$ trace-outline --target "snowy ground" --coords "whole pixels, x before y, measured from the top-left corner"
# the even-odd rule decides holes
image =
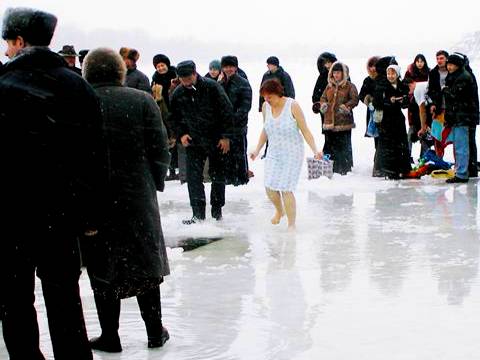
[[[145,330],[135,300],[129,299],[123,302],[120,333],[124,349],[122,354],[95,353],[95,359],[145,359],[300,360],[320,359],[331,360],[472,360],[480,358],[480,281],[479,276],[480,237],[479,180],[452,186],[430,177],[402,182],[371,178],[373,140],[363,138],[365,107],[360,105],[356,113],[358,127],[353,133],[355,170],[351,175],[307,181],[304,167],[297,194],[298,212],[298,230],[296,234],[287,233],[285,221],[276,228],[268,223],[273,211],[263,191],[263,162],[257,161],[251,165],[256,175],[247,186],[227,189],[227,204],[224,210],[224,221],[217,223],[209,219],[204,224],[186,228],[180,224],[181,219],[191,216],[186,186],[169,182],[166,191],[159,195],[164,233],[170,246],[185,238],[209,237],[223,239],[189,252],[176,248],[168,249],[172,273],[162,286],[164,321],[172,337],[163,349],[147,351]],[[319,122],[308,109],[315,67],[309,77],[299,78],[305,64],[298,64],[289,68],[312,131],[321,146]],[[86,275],[80,278],[88,331],[91,337],[99,333],[96,311]],[[53,359],[41,292],[38,286],[37,296],[42,348],[49,359]],[[250,148],[255,146],[261,123],[258,113],[252,111],[250,122]],[[263,70],[263,64],[257,68],[246,66],[254,89],[258,89],[258,78]],[[363,62],[350,63],[357,72],[352,79],[361,86]],[[0,358],[7,358],[5,347],[0,339]]]

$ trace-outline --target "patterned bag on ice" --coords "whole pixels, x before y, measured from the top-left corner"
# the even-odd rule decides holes
[[[307,158],[308,174],[308,180],[316,179],[322,176],[327,176],[330,180],[333,176],[333,160],[330,160],[330,155],[324,155],[323,159],[319,160],[309,157]]]

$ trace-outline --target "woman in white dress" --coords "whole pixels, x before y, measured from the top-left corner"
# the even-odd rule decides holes
[[[255,151],[249,156],[252,160],[256,159],[268,139],[268,149],[265,166],[265,184],[267,196],[275,207],[275,214],[271,220],[272,224],[278,224],[283,216],[287,215],[289,230],[295,230],[296,210],[296,202],[293,192],[297,185],[301,168],[304,161],[304,137],[313,152],[316,159],[321,159],[323,155],[317,148],[313,137],[306,123],[304,115],[298,103],[293,99],[283,96],[283,87],[277,80],[273,79],[264,82],[261,87],[260,94],[265,100],[262,110],[264,121],[264,126]]]

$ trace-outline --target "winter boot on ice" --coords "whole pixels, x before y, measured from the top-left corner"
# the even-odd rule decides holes
[[[217,206],[212,206],[211,211],[212,218],[216,219],[218,221],[222,220],[222,208]]]
[[[148,339],[148,348],[155,348],[162,347],[169,339],[170,338],[168,330],[166,328],[162,326],[158,335],[149,334]]]
[[[89,340],[90,346],[93,349],[111,353],[115,353],[122,352],[122,348],[118,334],[114,334],[108,335],[102,334],[101,336],[93,338]]]
[[[98,315],[100,326],[102,330],[102,334],[98,337],[93,338],[89,340],[90,346],[93,349],[113,353],[117,353],[122,351],[119,335],[118,335],[120,311],[120,299],[108,298],[94,294],[94,297]]]
[[[192,207],[193,215],[191,219],[187,219],[182,221],[183,224],[186,225],[190,225],[200,223],[205,220],[205,207]]]

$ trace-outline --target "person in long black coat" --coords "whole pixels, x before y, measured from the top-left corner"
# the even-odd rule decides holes
[[[222,208],[225,203],[225,168],[224,156],[230,150],[230,140],[235,130],[233,122],[234,118],[232,105],[227,95],[220,84],[211,80],[201,77],[196,71],[196,65],[192,60],[182,61],[177,66],[177,71],[181,84],[174,91],[171,98],[171,111],[170,122],[176,130],[176,137],[186,149],[187,157],[187,179],[190,202],[193,214],[191,219],[183,221],[184,224],[189,225],[205,219],[206,200],[203,182],[203,171],[206,159],[209,158],[209,174],[212,181],[210,200],[212,217],[218,220],[222,220]]]
[[[102,207],[104,151],[102,136],[102,119],[98,100],[93,89],[78,75],[71,71],[61,57],[48,49],[57,21],[55,16],[38,10],[23,8],[10,8],[5,12],[1,35],[7,42],[7,56],[11,59],[0,70],[0,86],[2,137],[0,142],[2,150],[2,216],[5,226],[14,235],[4,236],[0,244],[0,282],[2,286],[1,297],[4,304],[3,337],[11,359],[44,360],[39,345],[39,332],[34,304],[35,272],[41,280],[54,356],[59,359],[89,360],[93,358],[86,332],[78,283],[80,272],[80,255],[77,238],[86,233],[91,236],[95,234],[101,221]]]
[[[402,112],[402,108],[408,107],[408,98],[409,88],[400,81],[400,68],[396,65],[389,65],[386,70],[387,76],[386,82],[380,85],[381,91],[378,91],[378,85],[375,93],[373,101],[376,112],[382,111],[383,115],[380,123],[377,125],[379,130],[378,151],[377,155],[378,167],[388,178],[393,179],[405,178],[411,169],[407,135],[405,123],[405,117]]]
[[[222,74],[224,75],[220,83],[223,87],[233,107],[234,117],[234,133],[231,139],[231,147],[229,153],[225,156],[226,184],[242,185],[249,182],[248,173],[247,142],[248,120],[248,114],[252,106],[252,90],[248,81],[237,73],[238,67],[238,59],[234,56],[224,56],[221,60]]]
[[[157,200],[157,191],[163,191],[165,178],[170,159],[167,142],[167,135],[158,106],[150,95],[143,91],[123,86],[126,69],[121,57],[112,50],[101,48],[89,52],[84,63],[84,75],[87,81],[93,85],[100,99],[106,134],[108,154],[108,199],[105,222],[94,241],[84,240],[86,266],[90,278],[102,331],[101,336],[90,340],[92,348],[110,352],[118,352],[122,350],[118,333],[120,309],[120,299],[136,296],[146,328],[149,348],[162,346],[169,336],[162,324],[160,294],[160,284],[169,272],[169,268]]]

